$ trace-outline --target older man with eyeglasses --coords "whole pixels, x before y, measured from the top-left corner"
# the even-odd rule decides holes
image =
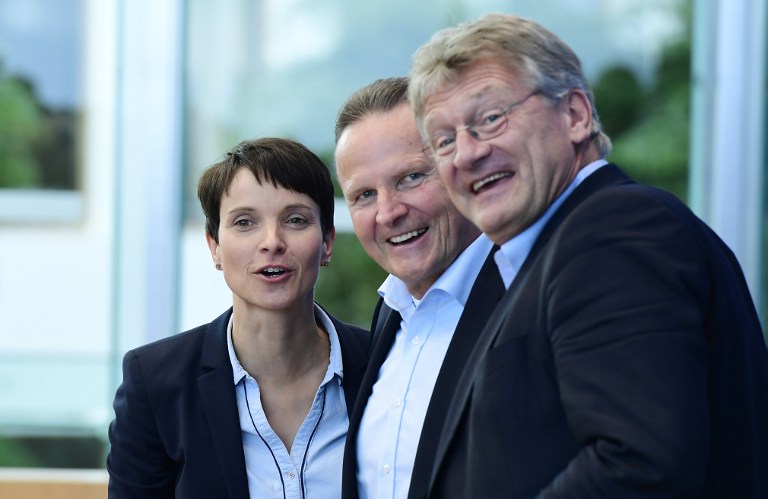
[[[663,497],[768,498],[768,355],[755,309],[737,260],[717,235],[671,194],[635,182],[605,159],[610,149],[577,57],[561,40],[540,25],[513,15],[492,14],[438,33],[414,55],[410,96],[418,121],[451,198],[459,210],[501,248],[495,257],[507,290],[485,326],[459,380],[438,448],[427,497],[486,498],[659,498]]]

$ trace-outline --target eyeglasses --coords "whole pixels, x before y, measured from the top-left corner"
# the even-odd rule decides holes
[[[453,133],[441,133],[429,138],[424,149],[431,152],[436,162],[440,163],[452,159],[456,151],[456,137],[460,131],[465,130],[478,141],[485,141],[499,136],[506,130],[508,123],[508,115],[514,108],[521,105],[533,96],[542,93],[538,90],[530,93],[521,99],[503,108],[490,110],[482,113],[479,123],[466,125],[456,128]]]

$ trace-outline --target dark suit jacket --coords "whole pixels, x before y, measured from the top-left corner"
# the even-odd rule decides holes
[[[495,249],[487,257],[474,283],[442,364],[426,414],[417,449],[408,497],[423,497],[426,491],[441,428],[457,381],[469,353],[483,326],[483,321],[477,319],[489,316],[504,292],[503,285],[492,255]],[[354,499],[358,498],[357,481],[357,436],[365,406],[378,376],[379,370],[391,348],[401,321],[400,314],[387,307],[380,299],[373,318],[374,344],[369,365],[362,382],[359,399],[350,417],[350,424],[345,447],[342,481],[342,499]]]
[[[247,498],[249,494],[240,425],[233,381],[233,373],[227,350],[227,327],[232,308],[211,323],[130,351],[125,355],[123,363],[123,381],[117,392],[114,403],[116,418],[108,429],[111,448],[107,459],[110,498]],[[344,373],[343,384],[348,412],[353,406],[368,358],[369,336],[367,331],[341,322],[331,317],[340,341]]]
[[[440,441],[428,497],[489,498],[595,498],[676,497],[747,498],[768,497],[768,357],[757,316],[739,265],[727,246],[680,202],[665,192],[636,184],[611,164],[588,177],[570,196],[543,229],[521,269],[486,326],[461,379]]]

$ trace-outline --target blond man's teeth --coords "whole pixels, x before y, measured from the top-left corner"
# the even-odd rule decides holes
[[[499,179],[511,175],[508,173],[496,173],[492,175],[474,183],[472,186],[473,192],[477,192],[478,191],[487,184]]]
[[[401,235],[390,238],[389,241],[392,243],[397,244],[418,236],[424,233],[427,229],[417,230],[411,231]]]

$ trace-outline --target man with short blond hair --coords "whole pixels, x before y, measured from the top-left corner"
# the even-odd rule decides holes
[[[493,245],[450,202],[430,156],[425,152],[407,96],[407,78],[391,78],[376,81],[353,94],[339,111],[336,130],[337,144],[335,154],[337,175],[352,217],[354,230],[367,253],[390,274],[379,289],[381,297],[373,325],[375,340],[371,357],[350,422],[342,481],[342,498],[418,498],[425,494],[443,419],[465,361],[483,324],[481,319],[489,315],[504,289],[490,253]]]

